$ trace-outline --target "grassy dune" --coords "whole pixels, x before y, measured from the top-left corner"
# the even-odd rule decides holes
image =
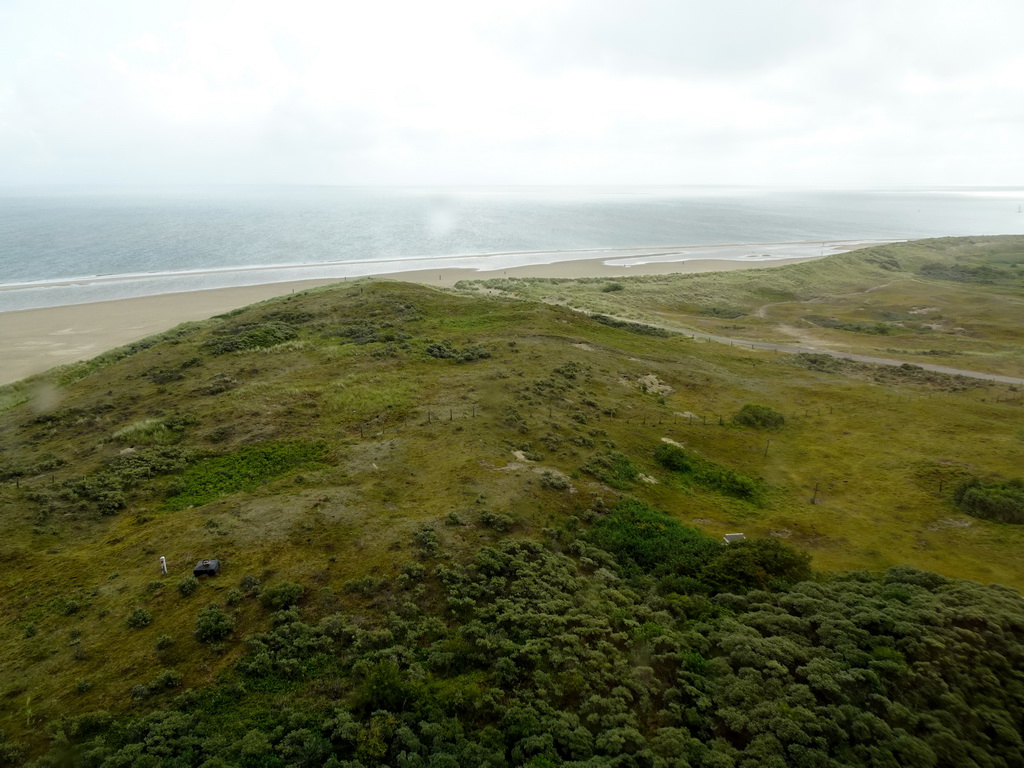
[[[545,279],[499,279],[460,282],[459,287],[468,294],[484,289],[510,296],[556,302],[583,309],[733,337],[787,344],[802,342],[849,352],[903,359],[1024,377],[1024,357],[1019,354],[1024,335],[1019,319],[1024,313],[1024,236],[924,240],[873,247],[800,264],[761,270],[621,278],[616,280],[623,290],[607,291],[608,280],[564,281]]]
[[[306,611],[319,616],[361,607],[377,579],[394,579],[424,552],[455,563],[507,535],[539,538],[543,530],[579,524],[627,493],[717,537],[729,531],[779,539],[811,554],[813,567],[823,572],[909,564],[950,576],[1024,588],[1019,561],[1024,528],[966,517],[953,508],[950,492],[964,477],[1009,478],[1020,473],[1022,393],[1004,386],[898,369],[815,370],[815,361],[672,336],[653,337],[601,324],[567,308],[491,297],[456,296],[409,284],[364,282],[308,291],[176,329],[153,339],[0,391],[0,518],[5,536],[0,544],[0,732],[38,747],[40,728],[69,712],[134,707],[131,691],[139,685],[209,686],[244,653],[243,637],[266,626],[267,614],[249,592],[288,582],[304,584]],[[925,304],[979,332],[973,337],[935,332],[941,343],[988,370],[1015,371],[1013,324],[1003,311],[1021,298],[1017,252],[998,240],[989,260],[1005,265],[1006,284],[929,282],[910,271],[942,258],[978,260],[981,246],[940,243],[893,246],[773,271],[624,281],[625,291],[600,293],[599,285],[520,281],[501,290],[722,330],[726,321],[698,314],[699,307],[727,305],[748,312],[771,302],[764,324],[733,318],[729,333],[765,337],[801,303],[820,296],[814,313],[839,315],[852,293],[891,283],[867,295],[879,305]],[[654,453],[669,442],[758,483],[756,498],[739,498],[660,465]],[[197,613],[211,601],[231,612],[236,632],[212,647],[192,634]],[[731,416],[751,401],[783,413],[786,425],[772,432],[737,426]],[[191,593],[179,584],[199,558],[219,557],[225,572]],[[883,344],[912,348],[910,333],[884,338]],[[158,556],[172,564],[170,577],[158,575]],[[982,305],[967,299],[972,290],[992,300]]]

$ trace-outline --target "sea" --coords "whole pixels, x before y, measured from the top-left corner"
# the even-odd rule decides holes
[[[802,254],[792,249],[762,247],[768,244],[809,244],[836,241],[898,240],[947,236],[1024,234],[1024,187],[857,189],[812,189],[710,186],[630,187],[367,188],[322,186],[157,187],[0,187],[0,312],[155,294],[316,278],[345,278],[448,266],[487,270],[600,256],[610,259],[629,249],[680,247],[674,259],[707,258],[688,246],[750,245],[750,253],[734,248],[734,258],[784,258]]]

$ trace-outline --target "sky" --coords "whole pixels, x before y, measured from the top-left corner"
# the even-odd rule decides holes
[[[294,184],[395,185],[699,184],[848,187],[1024,184],[1024,4],[1018,0],[621,0],[242,0],[0,0],[0,184]]]

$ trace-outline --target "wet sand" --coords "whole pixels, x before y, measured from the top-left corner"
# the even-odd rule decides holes
[[[60,365],[91,358],[103,352],[166,330],[183,322],[199,320],[260,301],[313,287],[341,282],[336,277],[174,293],[0,313],[0,384],[10,383]],[[697,259],[685,261],[650,261],[644,264],[610,265],[605,262],[619,258],[610,254],[597,258],[485,270],[474,269],[433,269],[383,274],[381,279],[415,282],[448,288],[461,280],[486,279],[497,277],[607,277],[719,271],[769,267],[804,261],[811,257],[757,261],[751,260]],[[829,243],[828,253],[851,250],[864,244],[851,242],[847,248]],[[642,252],[660,256],[649,249],[622,256],[622,260],[635,261]]]

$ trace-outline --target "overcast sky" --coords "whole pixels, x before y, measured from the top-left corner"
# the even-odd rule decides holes
[[[1024,3],[1019,0],[815,0],[394,0],[199,0],[0,0],[0,184],[310,183],[315,184],[729,184],[843,186],[904,185],[1024,185]]]

